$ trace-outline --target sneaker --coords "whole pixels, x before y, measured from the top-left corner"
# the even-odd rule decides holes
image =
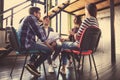
[[[82,65],[80,65],[79,69],[77,66],[76,69],[77,71],[81,71],[82,69]]]
[[[29,64],[28,63],[25,67],[32,75],[40,77],[38,76],[41,76],[41,73],[37,71],[37,70],[33,65]]]
[[[60,72],[61,74],[66,75],[66,70],[65,69],[61,69]]]
[[[48,70],[49,73],[53,73],[54,71],[53,67],[51,66],[53,65],[49,65]]]
[[[52,67],[55,68],[57,68],[57,66],[53,60],[52,65]]]

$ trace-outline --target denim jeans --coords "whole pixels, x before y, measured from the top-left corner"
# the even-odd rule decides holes
[[[67,64],[67,58],[69,54],[64,51],[66,49],[74,50],[78,50],[77,44],[78,45],[76,42],[66,41],[67,42],[63,42],[62,47],[61,51],[62,50],[61,54],[62,52],[62,64],[65,65]]]
[[[29,49],[33,50],[37,50],[41,51],[40,56],[39,58],[38,55],[34,54],[31,55],[30,61],[34,63],[35,67],[38,68],[38,66],[39,66],[51,55],[52,51],[52,50],[45,45],[43,44],[33,44]]]
[[[57,57],[61,51],[61,49],[62,45],[58,44],[55,46],[55,50],[51,58],[51,56],[49,57],[48,57],[47,61],[48,59],[48,64],[52,64],[52,60],[53,62]]]

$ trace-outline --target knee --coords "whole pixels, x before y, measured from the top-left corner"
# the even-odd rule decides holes
[[[48,56],[52,54],[52,50],[48,48],[45,48],[47,49],[41,50],[41,54],[42,53]]]
[[[51,55],[52,54],[52,50],[49,48],[47,48],[46,53],[47,55]]]

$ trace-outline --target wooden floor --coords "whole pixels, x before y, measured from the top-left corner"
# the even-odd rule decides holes
[[[97,67],[99,76],[99,79],[97,80],[120,80],[120,54],[118,54],[116,55],[117,59],[116,60],[116,64],[111,64],[111,58],[109,53],[105,53],[101,52],[98,51],[98,52],[94,54]],[[15,67],[14,71],[12,75],[12,79],[9,75],[14,62],[15,56],[16,55],[10,55],[5,58],[1,60],[0,61],[0,80],[19,80],[20,76],[23,63],[24,57],[25,56],[19,56],[19,60],[18,58],[17,63]],[[87,57],[85,57],[85,61],[83,74],[78,75],[80,76],[79,80],[96,80],[96,76],[94,68],[94,66],[91,71],[89,67],[89,62]],[[60,73],[59,80],[75,80],[75,78],[74,69],[70,68],[72,69],[67,69],[67,74],[65,75],[61,75]],[[41,77],[37,78],[35,78],[25,69],[24,75],[23,76],[23,80],[45,80],[44,76],[44,72],[42,67],[41,70],[42,74]],[[47,77],[48,80],[56,80],[56,76],[57,74],[58,68],[55,68],[55,73],[49,74],[47,68],[48,70],[48,65],[46,60],[45,65],[46,65]],[[59,60],[57,58],[56,63],[60,64],[59,63]],[[12,54],[15,52],[10,53]]]

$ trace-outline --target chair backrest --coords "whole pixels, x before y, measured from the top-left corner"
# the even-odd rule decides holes
[[[95,51],[98,45],[101,33],[101,30],[99,28],[89,27],[91,28],[87,28],[84,33],[82,37],[82,39],[80,45],[80,50],[85,51],[90,50]]]
[[[20,45],[18,36],[16,31],[13,26],[12,28],[11,26],[11,31],[9,37],[10,43],[13,49],[17,51],[19,51],[21,47]]]

